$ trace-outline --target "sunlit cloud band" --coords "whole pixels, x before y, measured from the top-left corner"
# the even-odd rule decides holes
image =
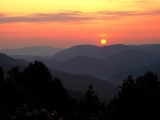
[[[68,23],[77,22],[86,22],[94,20],[98,20],[117,19],[121,17],[132,16],[136,16],[153,15],[160,15],[160,10],[155,10],[153,11],[142,12],[132,11],[101,11],[93,13],[85,13],[78,11],[64,11],[56,13],[35,13],[30,15],[22,16],[6,16],[5,14],[1,13],[0,14],[0,24],[11,23],[19,23],[23,22],[34,23],[51,22],[70,22]]]

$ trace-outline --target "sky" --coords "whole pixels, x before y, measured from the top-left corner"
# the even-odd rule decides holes
[[[160,1],[158,0],[1,0],[0,3],[0,49],[15,48],[19,48],[31,46],[49,46],[61,48],[67,48],[75,45],[86,44],[90,44],[94,45],[101,46],[100,39],[106,39],[107,43],[106,45],[117,44],[160,44]]]

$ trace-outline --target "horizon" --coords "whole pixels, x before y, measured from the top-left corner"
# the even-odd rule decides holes
[[[70,48],[78,46],[96,46],[101,48],[102,47],[106,47],[110,46],[119,45],[132,46],[136,46],[147,45],[145,46],[150,45],[159,45],[160,43],[154,44],[155,43],[151,44],[118,44],[104,45],[100,45],[86,44],[81,44],[70,46],[66,48],[61,48],[54,46],[47,45],[37,46],[31,46],[33,45],[29,46],[20,47],[10,48],[0,49],[0,50],[4,50],[15,49],[21,49],[26,48],[39,47],[51,47],[52,48],[64,50]]]

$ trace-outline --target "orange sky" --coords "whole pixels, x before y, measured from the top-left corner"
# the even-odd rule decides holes
[[[47,45],[55,47],[66,48],[74,45],[83,44],[87,44],[100,45],[100,40],[104,38],[107,42],[108,45],[113,44],[149,44],[160,43],[160,23],[159,25],[160,17],[160,4],[159,0],[94,0],[55,0],[4,0],[0,2],[1,7],[0,10],[0,49],[11,48],[17,48],[29,46],[36,46]]]

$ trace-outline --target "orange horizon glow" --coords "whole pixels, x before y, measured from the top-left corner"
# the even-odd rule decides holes
[[[73,0],[68,1],[68,0],[59,1],[55,0],[34,0],[30,1],[22,0],[15,0],[13,1],[7,0],[3,1],[0,1],[1,6],[0,13],[0,49],[20,47],[33,46],[37,46],[48,45],[56,47],[65,48],[80,44],[91,44],[101,46],[100,40],[104,38],[107,39],[107,45],[116,44],[160,44],[160,27],[159,23],[160,17],[160,8],[159,10],[160,2],[157,0],[153,1],[149,0],[137,1],[139,0],[120,0],[122,1],[115,0],[109,1],[104,0],[100,1],[96,0],[89,1],[83,0],[79,1]]]

